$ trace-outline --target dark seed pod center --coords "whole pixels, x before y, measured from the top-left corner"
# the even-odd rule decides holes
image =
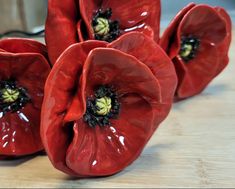
[[[95,37],[96,40],[100,40],[104,41],[111,42],[117,38],[120,34],[119,23],[118,21],[112,21],[111,18],[112,14],[112,10],[113,9],[109,8],[104,11],[101,9],[98,10],[95,14],[92,20],[92,25]]]
[[[21,109],[29,102],[30,102],[30,98],[27,93],[27,91],[25,88],[17,86],[17,83],[13,80],[7,80],[3,81],[0,81],[0,111],[4,114],[8,112],[12,112],[12,113],[16,112]]]
[[[118,100],[118,96],[114,89],[112,87],[106,86],[100,86],[95,92],[94,96],[88,98],[87,101],[87,107],[85,115],[83,117],[84,121],[87,122],[90,127],[101,126],[106,126],[110,125],[110,119],[114,119],[118,117],[120,109],[120,104]]]
[[[186,62],[187,62],[193,59],[194,58],[195,58],[197,52],[200,45],[200,40],[195,37],[182,37],[181,40],[181,46],[179,54],[182,59]]]

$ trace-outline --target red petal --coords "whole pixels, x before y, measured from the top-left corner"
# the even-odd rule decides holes
[[[96,48],[89,55],[85,65],[84,65],[82,81],[86,86],[86,81],[88,84],[86,89],[86,93],[88,96],[92,94],[95,88],[100,85],[104,85],[111,84],[117,88],[121,94],[132,93],[137,93],[147,98],[151,98],[158,99],[158,102],[161,101],[161,93],[158,82],[151,72],[151,70],[146,66],[133,57],[120,51],[114,49]],[[151,90],[149,90],[151,85]],[[89,78],[89,81],[86,80]]]
[[[179,79],[179,85],[176,94],[178,98],[184,98],[192,96],[197,94],[201,92],[218,73],[216,72],[219,68],[220,64],[220,60],[218,57],[218,51],[216,47],[210,44],[206,43],[202,41],[199,49],[195,59],[193,59],[187,63],[183,62],[178,56],[177,58],[174,62]]]
[[[52,63],[53,64],[54,64],[56,60],[65,49],[71,45],[77,42],[78,42],[78,38],[77,33],[76,26],[79,19],[79,11],[78,6],[75,0],[63,0],[63,2],[56,0],[49,0],[48,5],[48,14],[47,18],[45,31],[46,35],[45,37],[47,45],[49,56]]]
[[[158,84],[154,76],[146,66],[133,57],[116,50],[112,49],[96,48],[90,53],[84,66],[81,81],[81,90],[86,90],[85,95],[90,96],[93,92],[96,85],[109,85],[113,86],[117,89],[120,96],[121,108],[121,112],[117,120],[112,120],[112,127],[108,127],[101,128],[98,126],[95,128],[91,128],[80,119],[74,126],[74,138],[67,152],[66,161],[68,166],[79,175],[96,176],[101,176],[113,174],[121,170],[135,160],[142,150],[155,126],[155,110],[161,99],[159,99],[160,93]]]
[[[174,67],[170,59],[165,53],[154,41],[142,34],[135,32],[131,32],[133,33],[126,34],[122,36],[118,39],[110,44],[108,46],[122,51],[135,57],[143,63],[147,65],[151,70],[157,79],[160,85],[161,91],[162,106],[158,108],[160,108],[159,113],[162,115],[158,117],[160,119],[156,122],[160,123],[167,115],[171,107],[172,101],[177,83],[177,78]]]
[[[153,111],[151,105],[146,101],[137,95],[131,94],[124,97],[121,100],[122,107],[119,119],[115,120],[112,120],[112,126],[91,128],[81,120],[74,126],[74,133],[75,137],[68,150],[66,160],[67,158],[67,165],[77,173],[81,175],[96,176],[102,176],[114,174],[120,171],[134,161],[138,157],[147,141],[149,134],[151,130],[150,127],[153,123]]]
[[[77,25],[77,29],[79,41],[82,42],[86,40],[87,36],[86,37],[87,32],[84,26],[84,24],[82,20],[80,20]]]
[[[201,40],[202,41],[206,41],[209,43],[213,43],[216,45],[221,42],[223,41],[226,36],[226,23],[225,23],[223,18],[220,17],[214,8],[206,5],[198,5],[194,7],[183,17],[183,18],[178,28],[178,37],[191,35],[195,36]]]
[[[48,75],[51,69],[46,60],[41,56],[36,54],[36,55],[31,54],[29,55],[23,55],[26,57],[20,56],[22,57],[18,59],[18,63],[12,65],[11,69],[16,71],[12,71],[13,76],[14,75],[20,86],[22,86],[27,89],[32,101],[34,107],[38,109],[41,109],[42,100],[44,91],[44,86]]]
[[[190,4],[180,11],[170,24],[170,25],[164,33],[160,41],[160,44],[162,47],[168,54],[171,59],[178,55],[180,48],[181,36],[195,36],[202,40],[212,43],[217,44],[223,41],[225,37],[226,31],[226,27],[225,23],[221,17],[217,13],[214,8],[206,5],[200,5]],[[212,34],[213,31],[213,36]]]
[[[190,3],[179,12],[173,19],[170,24],[164,32],[162,37],[161,38],[159,43],[163,50],[167,52],[170,58],[173,58],[178,54],[180,46],[179,47],[180,41],[176,41],[179,39],[175,36],[177,29],[177,28],[182,19],[189,10],[193,8],[196,4],[192,3]]]
[[[225,52],[227,52],[229,48],[231,42],[232,34],[232,22],[230,17],[228,13],[221,7],[215,7],[215,9],[219,15],[223,18],[226,23],[226,29],[227,33],[226,33],[227,35],[225,41],[223,43],[225,50]]]
[[[4,155],[22,156],[23,155],[32,154],[43,149],[39,133],[40,133],[40,109],[36,109],[31,105],[33,104],[28,104],[21,110],[17,113],[8,113],[2,117],[1,117],[0,144],[0,153]]]
[[[35,108],[40,109],[41,107],[43,95],[44,85],[47,77],[50,71],[50,67],[48,63],[44,57],[39,54],[27,53],[20,54],[4,53],[5,54],[1,55],[0,62],[0,72],[1,74],[0,79],[7,79],[14,78],[20,86],[26,88],[31,98]]]
[[[117,1],[111,0],[94,0],[90,1],[80,0],[80,6],[81,14],[86,25],[88,29],[89,38],[92,39],[94,38],[93,31],[91,25],[94,14],[99,8],[105,9],[110,8],[112,9],[112,20],[117,20],[120,22],[120,26],[124,33],[132,31],[139,31],[151,36],[157,41],[159,40],[160,20],[161,6],[159,0],[144,0],[140,1],[136,0],[132,1],[121,0]]]
[[[9,79],[11,75],[10,62],[7,60],[9,60],[8,56],[9,58],[9,53],[4,52],[0,52],[0,80],[5,79]]]
[[[120,25],[123,30],[145,32],[147,28],[151,28],[154,32],[154,38],[158,43],[160,26],[160,21],[161,7],[160,0],[141,0],[143,1],[135,0],[130,1],[122,0],[117,0],[119,1],[111,0],[103,0],[102,5],[102,7],[107,8],[112,8],[113,12],[112,19],[120,21]]]
[[[136,27],[134,30],[134,31],[139,32],[140,32],[153,39],[154,39],[154,34],[155,36],[154,31],[150,26],[145,26],[143,27],[139,27],[141,28]],[[127,31],[131,31],[133,30],[129,30]]]
[[[73,99],[73,97],[76,101],[76,96],[74,97],[74,88],[76,88],[79,80],[82,69],[83,64],[88,54],[93,48],[106,46],[106,42],[92,41],[86,41],[86,42],[70,46],[60,57],[57,61],[48,77],[45,87],[45,96],[44,101],[42,106],[41,131],[41,136],[49,157],[55,167],[70,174],[74,173],[67,166],[65,162],[65,158],[67,149],[70,143],[70,138],[73,133],[70,130],[70,123],[66,123],[64,119],[66,114],[68,118],[75,117],[73,116],[68,116],[71,108],[76,112],[81,112],[83,108],[74,106]]]
[[[0,69],[1,75],[0,80],[5,79],[14,78],[18,82],[19,86],[26,88],[31,98],[32,102],[27,104],[24,108],[20,110],[16,113],[7,113],[3,116],[1,111],[0,114],[0,122],[1,126],[0,135],[0,153],[6,155],[19,156],[24,155],[31,154],[43,149],[41,142],[39,131],[40,121],[40,112],[43,96],[43,90],[45,81],[50,70],[50,66],[46,60],[41,54],[35,54],[42,49],[36,47],[44,46],[32,41],[28,40],[15,40],[11,39],[1,41],[1,45],[2,45],[8,50],[15,53],[4,52],[0,54]],[[23,53],[17,53],[17,49],[18,50]],[[32,49],[29,47],[32,46]]]
[[[88,0],[90,1],[84,0],[80,0],[79,3],[80,7],[80,11],[83,21],[84,21],[87,28],[87,32],[89,39],[94,39],[94,34],[93,29],[91,25],[92,21],[92,19],[97,10],[101,7],[101,4],[102,0]]]
[[[217,47],[220,54],[219,56],[221,60],[220,61],[221,66],[219,66],[219,70],[217,70],[217,73],[220,73],[228,63],[229,62],[228,53],[232,38],[232,23],[231,19],[229,15],[223,8],[219,7],[215,7],[215,9],[220,15],[224,20],[226,23],[227,36],[226,37],[222,43]]]
[[[11,38],[7,38],[9,39],[4,39],[0,40],[0,48],[10,53],[37,53],[42,55],[45,57],[47,57],[47,50],[46,46],[41,43],[38,42],[34,40],[29,39]]]
[[[179,83],[176,95],[178,99],[189,97],[199,93],[208,85],[210,81],[222,71],[228,63],[228,56],[227,56],[229,45],[231,41],[231,22],[227,13],[221,8],[215,8],[205,5],[198,5],[192,4],[185,8],[177,15],[168,28],[161,39],[160,44],[167,52],[170,58],[174,59],[174,64],[178,75]],[[200,47],[195,58],[187,63],[183,62],[178,55],[180,48],[181,37],[191,35],[200,38]]]

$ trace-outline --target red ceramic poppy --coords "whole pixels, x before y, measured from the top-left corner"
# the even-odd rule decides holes
[[[89,39],[96,39],[110,42],[125,33],[132,31],[137,31],[142,32],[158,41],[159,37],[160,19],[160,13],[161,9],[160,4],[160,0],[128,0],[130,1],[122,0],[71,0],[67,0],[62,2],[59,0],[49,0],[48,7],[48,15],[46,25],[46,42],[48,46],[49,57],[53,64],[63,51],[72,44]]]
[[[214,8],[206,5],[200,5],[190,4],[178,13],[164,33],[160,41],[162,47],[173,61],[175,66],[179,81],[176,93],[176,99],[182,99],[198,94],[225,68],[228,63],[228,51],[231,40],[231,21],[224,9],[217,7]]]
[[[171,107],[173,97],[176,86],[176,76],[174,68],[169,58],[164,52],[154,41],[143,34],[137,32],[133,32],[122,36],[117,40],[111,43],[90,40],[73,45],[64,51],[57,61],[48,77],[45,87],[45,96],[42,107],[41,132],[41,136],[48,155],[53,165],[58,169],[68,174],[80,177],[99,176],[104,176],[113,174],[119,172],[135,160],[139,155],[153,133],[159,125],[167,116]]]
[[[0,156],[20,156],[34,153],[43,149],[40,137],[40,111],[43,98],[44,84],[50,70],[50,67],[46,58],[47,54],[46,47],[42,44],[33,40],[21,39],[5,39],[0,41],[0,66]]]

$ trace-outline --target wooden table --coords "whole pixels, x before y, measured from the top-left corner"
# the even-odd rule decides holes
[[[235,53],[235,40],[233,40],[232,47],[230,51],[230,55],[231,59],[230,64],[225,71],[210,84],[210,85],[202,94],[185,101],[175,104],[169,116],[154,135],[137,161],[120,173],[111,177],[91,179],[74,179],[69,177],[53,168],[46,156],[33,156],[28,158],[11,161],[0,161],[0,187],[58,187],[56,188],[76,187],[167,187],[235,187]]]

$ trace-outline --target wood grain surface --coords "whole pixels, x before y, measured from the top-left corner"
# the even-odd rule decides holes
[[[60,172],[53,168],[46,156],[42,155],[36,156],[10,161],[0,161],[0,187],[31,187],[54,187],[58,188],[87,187],[109,187],[145,187],[204,187],[208,188],[213,187],[235,187],[235,53],[235,41],[233,40],[232,47],[230,51],[230,64],[222,74],[214,80],[206,90],[202,94],[182,102],[176,103],[166,121],[160,127],[146,147],[141,156],[130,166],[120,173],[111,177],[87,179],[74,179]]]

